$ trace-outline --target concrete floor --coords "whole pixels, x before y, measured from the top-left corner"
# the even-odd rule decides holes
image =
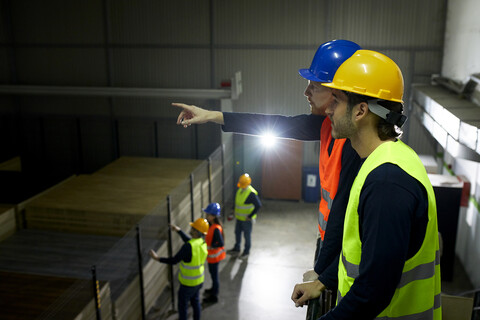
[[[315,248],[316,234],[316,212],[318,208],[318,203],[307,203],[294,201],[262,200],[263,206],[259,212],[252,234],[252,246],[248,260],[242,260],[230,255],[220,263],[220,291],[218,303],[203,307],[202,314],[202,319],[214,320],[219,319],[239,320],[264,319],[292,319],[305,319],[306,308],[296,308],[290,298],[295,284],[302,281],[303,272],[312,267]],[[226,249],[232,248],[234,244],[234,233],[235,221],[225,221],[224,230],[226,241]],[[150,313],[148,319],[163,319],[173,320],[178,319],[178,315],[174,314],[164,317]],[[206,274],[203,290],[212,286],[210,276],[206,268]],[[242,251],[244,242],[242,238]]]
[[[318,204],[292,201],[262,200],[263,205],[253,229],[252,238],[252,247],[249,258],[244,261],[230,255],[220,264],[220,287],[219,302],[213,305],[203,306],[202,319],[215,320],[219,319],[240,320],[263,319],[288,320],[305,319],[306,308],[296,308],[290,298],[294,285],[302,281],[303,272],[312,267],[315,248],[316,232],[316,213],[318,209]],[[472,286],[458,258],[455,262],[453,282],[442,282],[442,291],[451,294],[459,293],[470,290]],[[234,231],[235,221],[225,222],[226,249],[232,248],[234,243]],[[178,315],[173,311],[168,315],[159,315],[151,312],[147,318],[173,320],[178,319]],[[206,274],[203,290],[211,287],[210,277],[206,268]],[[188,312],[191,316],[191,307]]]

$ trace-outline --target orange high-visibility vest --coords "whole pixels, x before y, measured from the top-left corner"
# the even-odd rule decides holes
[[[338,189],[339,179],[342,166],[341,161],[343,147],[346,139],[335,139],[331,153],[329,156],[328,149],[333,138],[331,134],[331,121],[327,116],[322,123],[320,138],[321,137],[319,163],[319,173],[321,192],[321,196],[319,208],[318,225],[319,230],[322,241],[324,240],[325,232],[332,204]]]
[[[219,230],[221,235],[223,236],[223,231],[222,227],[218,224],[212,224],[209,228],[208,232],[205,239],[207,246],[208,253],[207,260],[208,263],[217,263],[226,258],[226,254],[224,246],[216,248],[211,247],[214,233],[215,229]]]

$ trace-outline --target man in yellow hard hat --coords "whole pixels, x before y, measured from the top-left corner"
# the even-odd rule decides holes
[[[338,271],[338,283],[337,306],[319,319],[441,319],[439,247],[435,196],[425,169],[416,153],[399,139],[401,127],[407,118],[403,114],[403,77],[400,69],[389,57],[375,51],[359,50],[339,67],[332,82],[323,85],[333,89],[334,100],[325,111],[332,122],[332,137],[350,139],[352,146],[364,161],[352,186],[346,211],[341,252]],[[309,299],[319,295],[323,288],[319,280],[308,283],[297,284],[291,297],[297,306],[301,306]]]
[[[335,296],[337,281],[338,258],[340,254],[344,219],[350,188],[361,164],[359,156],[352,147],[349,139],[333,139],[331,133],[331,125],[330,118],[326,117],[325,110],[332,100],[332,90],[320,84],[332,82],[336,71],[341,64],[361,48],[358,44],[348,40],[337,39],[323,43],[319,46],[313,58],[309,68],[303,68],[298,70],[301,77],[308,81],[304,93],[311,113],[292,116],[269,114],[229,112],[209,111],[195,106],[178,103],[172,105],[182,108],[177,120],[177,124],[187,127],[193,124],[199,124],[209,122],[221,124],[223,131],[240,133],[252,135],[263,135],[268,131],[279,137],[307,141],[321,141],[319,152],[319,159],[320,201],[317,214],[317,226],[318,230],[314,260],[314,268],[305,272],[303,276],[304,282],[316,279],[322,282],[328,290],[318,299],[313,300],[308,303],[308,317],[315,319],[330,308],[331,295]]]
[[[226,252],[230,254],[240,254],[241,237],[243,232],[245,242],[244,246],[244,250],[240,258],[244,259],[248,258],[251,246],[251,235],[253,227],[253,223],[257,217],[257,213],[261,206],[261,203],[257,192],[251,185],[252,180],[248,173],[244,173],[239,178],[237,185],[238,189],[235,198],[235,207],[234,212],[236,220],[235,231],[235,246]]]
[[[153,259],[165,264],[175,264],[180,263],[178,278],[180,285],[178,292],[178,302],[179,320],[187,320],[188,303],[191,303],[193,310],[193,316],[194,320],[199,320],[201,315],[201,309],[199,293],[204,281],[204,264],[206,260],[208,252],[206,243],[204,238],[208,231],[209,227],[208,221],[203,218],[199,218],[190,224],[190,236],[186,235],[178,226],[171,224],[170,226],[172,230],[177,232],[185,243],[176,254],[174,257],[168,258],[159,257],[154,250],[150,250],[149,254]]]

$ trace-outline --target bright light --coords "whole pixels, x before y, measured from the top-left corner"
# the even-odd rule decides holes
[[[275,145],[277,141],[276,141],[277,139],[275,135],[270,132],[260,136],[261,141],[262,145],[266,148],[273,148]]]

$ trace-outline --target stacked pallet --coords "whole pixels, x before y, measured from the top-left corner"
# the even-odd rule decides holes
[[[15,213],[15,208],[11,206],[5,205],[0,205],[0,242],[12,235],[14,233],[15,233],[16,228]]]

